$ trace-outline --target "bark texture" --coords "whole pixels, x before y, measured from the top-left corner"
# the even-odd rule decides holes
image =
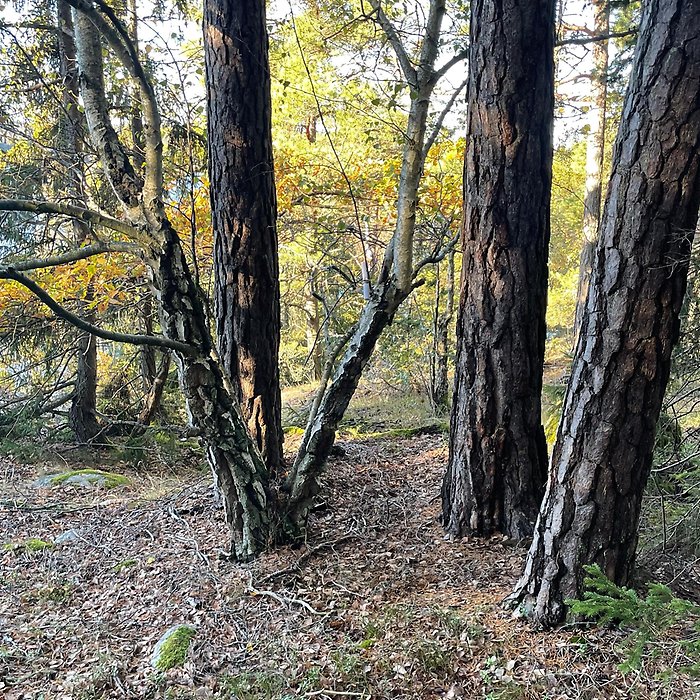
[[[565,600],[581,595],[582,565],[596,562],[613,582],[627,585],[633,572],[643,491],[651,469],[655,427],[669,375],[671,351],[678,338],[680,311],[686,286],[690,249],[700,207],[700,3],[683,0],[650,0],[644,5],[633,69],[614,151],[612,169],[586,306],[551,467],[547,491],[523,575],[511,599],[541,625],[550,627],[564,620]]]
[[[591,101],[588,114],[589,132],[587,136],[586,173],[583,224],[583,243],[581,252],[577,302],[574,333],[576,339],[580,331],[592,266],[600,221],[605,140],[608,62],[608,40],[594,42],[592,52],[594,65],[591,80]],[[592,0],[594,15],[594,36],[605,36],[609,34],[610,24],[610,9],[609,0]]]
[[[91,139],[106,174],[142,249],[144,261],[150,270],[164,336],[177,343],[175,357],[191,423],[201,436],[224,504],[225,516],[231,535],[231,555],[238,560],[246,560],[263,550],[274,536],[272,517],[275,510],[266,466],[255,443],[251,440],[231,386],[216,354],[203,305],[203,295],[191,274],[178,235],[168,219],[162,202],[162,142],[159,113],[152,86],[134,50],[125,45],[126,30],[113,18],[109,24],[100,13],[82,0],[69,0],[75,8],[73,14],[80,72],[80,87]],[[101,37],[108,42],[139,86],[142,106],[144,143],[144,179],[137,175],[120,138],[110,123],[104,88]]]
[[[471,4],[468,104],[468,142],[465,157],[465,208],[462,237],[463,255],[460,304],[457,325],[457,354],[448,469],[443,484],[443,523],[448,532],[458,537],[470,533],[485,535],[497,530],[519,539],[531,535],[546,481],[546,442],[542,425],[540,400],[544,352],[552,151],[554,1],[477,0]]]
[[[270,468],[275,471],[282,462],[281,402],[279,380],[280,304],[276,222],[276,202],[272,149],[270,80],[264,0],[206,0],[204,6],[204,31],[207,86],[210,191],[215,247],[215,295],[219,354],[235,388],[250,431]]]

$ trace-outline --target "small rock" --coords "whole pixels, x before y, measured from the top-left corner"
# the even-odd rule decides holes
[[[155,646],[151,659],[151,665],[158,670],[166,671],[176,667],[182,666],[186,660],[190,644],[196,633],[196,629],[189,625],[181,624],[170,627],[162,636]]]
[[[60,534],[54,539],[54,544],[65,544],[76,541],[80,539],[80,535],[75,529],[71,529]]]

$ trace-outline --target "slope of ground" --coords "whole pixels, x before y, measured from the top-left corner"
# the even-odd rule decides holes
[[[309,542],[303,548],[275,550],[249,565],[236,565],[218,557],[226,542],[221,514],[214,505],[208,476],[196,471],[155,475],[123,469],[131,484],[107,490],[72,486],[38,488],[32,484],[47,467],[28,467],[7,460],[0,465],[4,477],[0,502],[0,532],[7,547],[0,555],[0,696],[9,700],[91,700],[101,698],[212,698],[248,700],[307,698],[422,698],[557,699],[572,698],[700,698],[700,684],[678,671],[688,661],[679,653],[666,653],[662,642],[642,670],[621,674],[623,632],[566,626],[554,633],[536,633],[498,605],[516,581],[525,552],[498,539],[453,542],[444,538],[439,522],[439,488],[446,457],[444,434],[345,440],[328,467],[324,502],[315,513]],[[166,629],[182,622],[197,628],[184,666],[164,673],[149,665],[154,645]],[[46,548],[22,546],[31,538],[60,543]]]

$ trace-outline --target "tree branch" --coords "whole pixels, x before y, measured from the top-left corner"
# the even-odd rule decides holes
[[[138,345],[147,345],[171,349],[183,354],[196,354],[196,349],[187,344],[161,336],[126,334],[106,330],[93,325],[66,309],[53,299],[48,293],[32,280],[16,270],[10,267],[8,268],[0,269],[0,279],[7,279],[17,282],[25,287],[41,300],[55,315],[82,330],[98,337],[112,341]]]
[[[423,147],[423,159],[427,158],[427,156],[435,141],[443,124],[445,118],[452,108],[459,94],[465,89],[468,82],[468,78],[466,78],[454,92],[441,112],[434,126]]]
[[[460,234],[457,234],[438,251],[422,259],[415,267],[413,274],[414,281],[423,268],[430,264],[435,264],[441,261],[453,250],[454,250],[460,238]]]
[[[98,255],[111,252],[119,252],[130,253],[138,255],[141,249],[133,243],[123,242],[99,242],[45,258],[39,259],[31,259],[11,264],[10,268],[18,272],[23,272],[50,267],[59,266]]]
[[[139,237],[139,229],[125,222],[95,211],[69,204],[41,201],[15,199],[17,200],[0,200],[0,211],[20,211],[34,213],[63,215],[118,232],[135,239]]]
[[[466,48],[456,54],[440,67],[433,72],[431,79],[431,84],[434,85],[453,67],[459,63],[467,59],[469,55],[469,49]]]
[[[394,26],[383,10],[381,4],[381,0],[368,0],[376,14],[376,20],[383,30],[395,53],[405,79],[411,88],[418,91],[418,75]]]
[[[567,45],[583,45],[594,42],[606,41],[617,38],[623,38],[629,36],[636,35],[639,31],[635,28],[620,32],[614,32],[603,35],[599,35],[579,37],[574,37],[560,40],[554,43],[556,47]]]

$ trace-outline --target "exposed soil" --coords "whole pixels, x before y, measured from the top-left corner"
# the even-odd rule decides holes
[[[525,551],[496,538],[486,541],[446,540],[439,523],[439,489],[446,456],[444,435],[422,435],[409,438],[342,442],[344,455],[330,461],[326,479],[327,500],[316,512],[306,547],[278,549],[247,565],[236,565],[218,557],[226,543],[222,515],[213,502],[209,477],[193,470],[171,477],[125,471],[132,485],[109,490],[79,487],[37,488],[31,484],[46,469],[3,462],[4,481],[0,495],[0,530],[4,544],[20,544],[33,537],[49,542],[70,531],[73,539],[46,549],[11,548],[0,553],[0,698],[14,699],[173,698],[426,698],[558,699],[563,698],[700,698],[700,682],[677,671],[687,662],[672,644],[658,643],[641,671],[619,672],[625,633],[571,625],[552,633],[536,632],[499,606],[520,573]],[[150,666],[151,651],[164,631],[178,622],[198,628],[184,667],[163,673]]]

